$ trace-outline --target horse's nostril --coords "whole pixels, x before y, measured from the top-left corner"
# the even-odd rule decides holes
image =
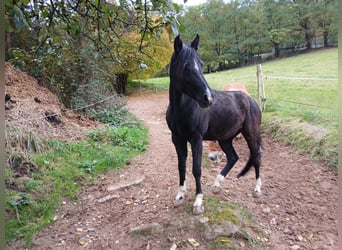
[[[211,105],[213,100],[212,96],[210,95],[205,94],[204,96],[203,94],[203,101],[201,105],[203,107],[207,107]]]

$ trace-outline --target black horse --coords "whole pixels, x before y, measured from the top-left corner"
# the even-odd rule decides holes
[[[190,45],[184,44],[178,35],[174,41],[174,52],[171,58],[170,69],[169,104],[166,116],[167,123],[172,133],[172,141],[175,147],[178,158],[179,181],[180,185],[178,193],[176,197],[176,205],[180,204],[184,201],[187,152],[187,141],[191,146],[193,161],[192,171],[196,182],[196,197],[193,210],[194,214],[200,214],[204,212],[203,201],[203,197],[200,180],[201,176],[202,144],[202,140],[217,140],[222,149],[225,153],[227,158],[227,163],[219,175],[217,175],[214,185],[214,192],[220,192],[220,184],[239,158],[233,147],[232,141],[235,136],[241,132],[247,142],[250,152],[250,157],[246,165],[238,175],[238,177],[245,175],[253,164],[255,171],[256,179],[255,194],[261,194],[261,180],[259,174],[260,161],[262,153],[262,144],[260,127],[261,125],[261,112],[255,100],[243,92],[216,91],[211,89],[203,76],[202,69],[203,64],[197,52],[199,43],[199,35],[197,35]]]

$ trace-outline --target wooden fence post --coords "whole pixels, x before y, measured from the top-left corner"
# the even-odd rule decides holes
[[[258,64],[257,67],[257,81],[258,99],[258,103],[261,110],[262,111],[264,111],[266,106],[266,99],[264,85],[263,79],[262,72],[261,64]]]

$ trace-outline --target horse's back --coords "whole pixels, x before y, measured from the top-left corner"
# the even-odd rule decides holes
[[[210,116],[208,130],[206,134],[204,135],[204,139],[209,140],[214,140],[229,139],[233,137],[240,131],[243,126],[244,121],[248,113],[249,105],[249,96],[241,91],[213,91],[214,95],[214,100],[212,105],[208,108],[209,116]]]
[[[214,91],[214,101],[212,105],[209,109],[210,109],[210,115],[212,116],[219,115],[223,115],[226,117],[228,116],[234,118],[242,118],[246,113],[249,107],[249,98],[250,98],[246,93],[239,91]]]

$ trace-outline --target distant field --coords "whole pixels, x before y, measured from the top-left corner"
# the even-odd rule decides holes
[[[307,153],[331,166],[337,166],[337,152],[338,142],[337,137],[338,115],[337,109],[338,85],[338,48],[333,48],[329,49],[323,49],[304,54],[282,59],[272,61],[262,64],[262,69],[265,86],[266,98],[266,109],[263,115],[264,130],[273,135],[274,138],[296,146],[299,150]],[[219,89],[225,84],[231,82],[239,82],[245,84],[249,92],[256,98],[257,90],[256,65],[249,66],[215,73],[206,74],[205,77],[212,88]],[[140,90],[168,91],[169,77],[150,79],[140,83]],[[293,79],[295,78],[316,78],[314,79]]]

